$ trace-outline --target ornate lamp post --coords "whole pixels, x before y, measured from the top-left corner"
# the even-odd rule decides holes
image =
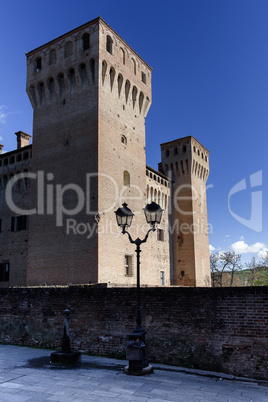
[[[125,371],[129,374],[141,375],[152,372],[152,367],[148,363],[145,356],[145,331],[141,325],[141,313],[140,290],[140,254],[141,250],[140,248],[141,244],[146,242],[151,231],[155,231],[157,224],[160,224],[162,216],[163,210],[159,205],[153,202],[145,206],[144,211],[146,220],[151,226],[143,240],[138,238],[134,241],[127,230],[131,225],[134,215],[125,202],[120,209],[119,207],[115,212],[118,226],[121,226],[123,234],[127,233],[130,243],[136,244],[137,266],[137,296],[136,319],[136,328],[128,336],[129,340],[127,348],[127,358],[129,361],[129,366],[127,366]]]

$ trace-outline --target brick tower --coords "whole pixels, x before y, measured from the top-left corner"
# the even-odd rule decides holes
[[[37,177],[31,180],[32,208],[38,208],[38,213],[30,216],[27,281],[28,286],[45,283],[50,284],[111,282],[124,283],[126,279],[123,269],[125,254],[133,254],[133,248],[125,237],[117,235],[114,211],[121,203],[131,197],[130,207],[136,215],[133,224],[139,225],[144,222],[141,212],[145,202],[146,177],[145,146],[145,117],[151,104],[151,69],[124,41],[100,17],[32,51],[27,54],[27,91],[34,111],[33,124],[33,148],[32,171]]]
[[[172,180],[171,197],[171,223],[173,258],[173,276],[175,285],[190,286],[210,286],[210,266],[208,232],[207,217],[206,184],[209,172],[209,152],[194,138],[190,136],[173,141],[161,144],[161,167],[164,174],[168,175]]]

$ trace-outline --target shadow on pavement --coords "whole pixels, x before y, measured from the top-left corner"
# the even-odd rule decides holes
[[[50,356],[42,356],[44,357],[35,358],[28,360],[27,364],[23,367],[39,369],[54,369],[59,370],[66,369],[70,370],[85,369],[89,370],[92,369],[106,369],[118,371],[119,370],[123,370],[124,366],[125,365],[119,364],[106,363],[90,362],[81,362],[76,364],[66,365],[59,365],[51,364],[50,361]]]

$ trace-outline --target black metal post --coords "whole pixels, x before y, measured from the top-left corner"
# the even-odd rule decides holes
[[[141,306],[140,287],[140,254],[141,250],[140,248],[140,244],[137,244],[135,252],[136,252],[137,256],[137,298],[136,317],[136,327],[135,332],[144,332],[144,331],[141,325]]]
[[[143,240],[138,238],[134,241],[126,230],[122,233],[127,233],[129,238],[130,242],[136,245],[137,267],[137,295],[136,318],[136,327],[132,333],[128,334],[129,341],[127,348],[127,358],[129,361],[129,365],[125,371],[129,374],[139,375],[151,373],[153,370],[152,366],[149,365],[145,354],[145,337],[146,331],[142,328],[141,321],[141,303],[140,280],[140,256],[141,250],[140,245],[146,242],[149,234],[153,229],[150,229]]]

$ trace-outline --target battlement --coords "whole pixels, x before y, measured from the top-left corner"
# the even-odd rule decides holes
[[[29,145],[22,148],[2,154],[0,156],[0,190],[6,189],[5,188],[9,179],[11,179],[15,175],[24,172],[28,172],[31,168],[32,145]],[[28,185],[28,180],[24,180],[26,189]]]
[[[141,113],[145,116],[151,102],[151,69],[138,55],[105,21],[99,17],[93,20],[26,54],[27,58],[27,92],[33,108],[39,107],[60,100],[65,104],[67,98],[73,94],[95,86],[102,87],[108,86],[110,91],[114,96],[123,100],[125,106],[131,105],[136,114]]]
[[[189,136],[169,142],[163,143],[161,144],[162,168],[166,175],[171,175],[172,177],[188,175],[194,175],[200,178],[206,182],[209,174],[209,151],[192,136]]]

